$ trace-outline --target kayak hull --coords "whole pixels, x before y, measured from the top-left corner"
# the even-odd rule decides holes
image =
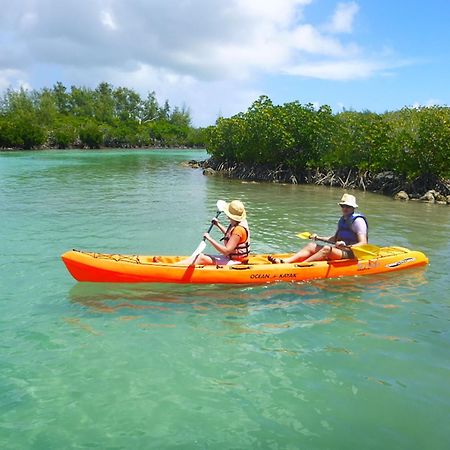
[[[400,247],[382,247],[377,257],[361,260],[351,259],[308,263],[272,264],[267,260],[267,255],[250,256],[248,263],[228,266],[204,265],[176,265],[185,256],[171,256],[157,257],[156,263],[153,256],[109,254],[72,250],[62,254],[62,259],[68,270],[77,281],[85,282],[132,283],[144,283],[157,282],[161,283],[202,284],[259,284],[283,281],[301,281],[349,276],[371,275],[391,272],[426,265],[429,259],[421,252]],[[290,254],[272,256],[286,258]]]

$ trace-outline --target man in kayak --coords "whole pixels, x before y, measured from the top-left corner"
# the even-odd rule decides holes
[[[269,261],[275,264],[281,263],[306,262],[355,258],[351,248],[356,246],[368,244],[368,225],[366,217],[362,214],[354,211],[358,207],[355,196],[348,194],[344,194],[338,204],[341,208],[343,215],[339,220],[336,232],[333,236],[326,238],[314,234],[309,238],[314,239],[329,241],[335,245],[322,245],[312,242],[307,245],[291,257],[284,259],[275,258],[271,256],[268,257]]]
[[[221,254],[217,255],[208,255],[201,252],[192,262],[191,258],[178,262],[179,265],[190,264],[194,263],[200,265],[226,265],[239,264],[247,259],[250,251],[250,232],[248,224],[246,220],[246,213],[245,208],[242,202],[238,200],[234,200],[226,204],[223,211],[230,221],[229,227],[225,228],[216,217],[212,219],[212,224],[216,226],[222,232],[224,236],[221,240],[223,243],[217,241],[211,237],[209,233],[204,233],[204,239],[210,243]]]

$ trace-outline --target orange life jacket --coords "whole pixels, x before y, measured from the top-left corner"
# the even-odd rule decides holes
[[[233,252],[229,254],[230,259],[240,261],[244,259],[249,255],[250,251],[250,233],[247,221],[243,220],[237,225],[230,224],[227,229],[225,235],[223,239],[225,244],[225,246],[231,237],[236,226],[240,226],[244,228],[246,232],[246,237],[245,241],[239,243],[236,247]]]

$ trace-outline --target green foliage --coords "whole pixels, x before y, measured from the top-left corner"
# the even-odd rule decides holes
[[[290,134],[292,145],[285,152],[288,166],[293,169],[303,169],[317,166],[317,162],[321,161],[323,157],[330,145],[331,132],[335,125],[335,120],[329,107],[323,106],[316,110],[312,104],[308,104],[303,106],[297,102],[293,102],[280,107],[283,117],[283,124]]]
[[[205,128],[189,128],[188,131],[186,138],[186,145],[189,147],[196,147],[198,148],[203,147],[207,139],[207,129]]]
[[[170,115],[169,119],[170,123],[176,126],[188,128],[191,124],[190,112],[188,108],[187,109],[184,105],[181,109],[177,107],[175,107]]]
[[[325,158],[330,165],[341,167],[357,168],[360,170],[381,171],[388,168],[391,157],[390,137],[392,133],[391,125],[386,121],[384,117],[370,112],[345,112],[336,116],[337,123],[336,134],[333,140],[333,144]]]
[[[140,121],[143,122],[155,120],[158,116],[160,108],[157,101],[155,92],[153,91],[149,93],[146,100],[142,102]]]
[[[88,122],[80,128],[79,133],[79,137],[82,144],[92,149],[96,148],[100,148],[103,142],[103,134],[101,129],[98,125],[93,122]]]
[[[44,89],[41,93],[36,102],[36,112],[42,124],[50,128],[56,120],[59,114],[57,105],[56,100],[51,91]]]
[[[231,162],[260,163],[275,167],[282,165],[295,171],[300,171],[310,168],[356,169],[362,171],[380,172],[386,170],[394,170],[410,179],[425,174],[448,177],[450,170],[450,107],[414,108],[381,114],[347,111],[334,116],[329,106],[322,106],[316,110],[312,104],[302,105],[296,101],[275,107],[267,96],[262,96],[245,112],[229,118],[219,118],[214,126],[206,129],[207,149],[213,157]]]
[[[288,148],[292,141],[291,136],[282,123],[282,117],[279,113],[279,109],[273,105],[269,98],[265,96],[261,96],[250,108],[247,117],[245,121],[240,120],[240,140],[236,143],[239,147],[238,158],[243,161],[247,162],[266,163],[272,164],[276,163],[279,159],[278,155],[282,154]]]
[[[204,146],[206,135],[204,130],[197,130],[191,126],[190,110],[185,106],[171,108],[167,99],[161,107],[157,102],[155,92],[151,92],[143,102],[139,94],[130,89],[123,87],[114,88],[110,83],[102,82],[94,90],[84,87],[72,86],[69,91],[62,83],[58,82],[52,88],[39,91],[16,90],[8,89],[0,98],[0,148],[33,148],[42,146],[64,148],[84,146],[94,148],[103,146],[120,147],[163,146]]]
[[[415,158],[417,162],[417,174],[434,174],[448,177],[450,174],[450,108],[430,107],[432,108],[422,108],[420,112],[420,119],[417,132],[417,144],[415,150]]]
[[[227,161],[240,161],[240,152],[245,150],[242,140],[245,133],[245,121],[242,114],[229,118],[219,118],[215,127],[209,127],[206,131],[207,138],[209,143],[209,147],[208,152],[219,159]]]
[[[188,127],[181,126],[173,124],[165,120],[158,120],[153,122],[150,122],[147,126],[148,135],[153,145],[158,146],[176,146],[185,145],[184,143],[186,142],[189,129]]]
[[[118,119],[123,121],[128,120],[136,120],[139,116],[141,100],[139,95],[130,89],[121,87],[113,91],[115,110],[115,115]]]
[[[72,85],[69,100],[69,113],[75,117],[88,118],[93,118],[95,113],[94,100],[94,96],[91,90],[84,87],[79,88]]]
[[[19,148],[29,149],[41,146],[45,142],[47,135],[46,131],[36,111],[27,107],[23,109],[19,107],[14,107],[11,112],[0,116],[0,146],[7,148]]]
[[[70,95],[66,92],[66,88],[61,82],[57,82],[53,87],[53,97],[55,101],[57,109],[60,114],[68,114],[70,110],[71,101]]]
[[[96,119],[99,123],[104,123],[111,124],[114,118],[115,102],[114,94],[112,86],[105,82],[101,82],[98,86],[93,94],[94,99],[94,115]]]
[[[51,147],[56,147],[62,149],[73,147],[78,137],[77,129],[69,120],[64,118],[61,118],[55,122],[52,128],[52,131],[49,138],[49,143]]]

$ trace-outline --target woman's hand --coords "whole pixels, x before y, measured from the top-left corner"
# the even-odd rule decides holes
[[[335,244],[337,248],[347,247],[345,241],[337,241]]]

